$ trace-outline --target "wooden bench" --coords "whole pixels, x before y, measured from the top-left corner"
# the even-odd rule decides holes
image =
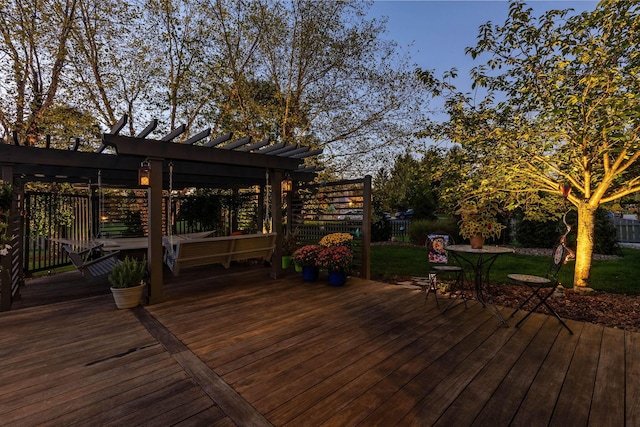
[[[98,280],[106,278],[110,273],[114,266],[122,262],[118,257],[119,251],[110,252],[102,255],[95,259],[91,259],[90,256],[92,252],[101,248],[100,245],[78,252],[74,251],[70,245],[63,245],[64,250],[66,251],[71,261],[78,270],[82,273],[83,277],[93,280]]]
[[[178,240],[174,247],[167,238],[162,239],[165,249],[165,262],[169,267],[174,275],[179,275],[181,269],[216,264],[222,264],[225,268],[229,268],[231,262],[256,258],[262,258],[269,261],[275,248],[276,232],[266,234],[259,234],[228,236]]]
[[[103,248],[107,250],[117,250],[124,251],[129,250],[148,249],[148,237],[128,237],[126,238],[112,238],[114,239],[100,238],[96,239],[96,242],[103,244]],[[207,231],[205,232],[200,232],[181,234],[170,236],[169,237],[174,240],[191,239],[208,237],[216,231]]]

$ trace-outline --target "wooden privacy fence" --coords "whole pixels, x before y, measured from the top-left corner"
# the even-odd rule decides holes
[[[640,221],[636,220],[618,218],[614,218],[613,222],[616,229],[616,235],[619,242],[628,243],[640,243]]]
[[[17,198],[14,192],[11,202],[10,214],[8,220],[7,227],[5,231],[8,243],[11,247],[6,256],[0,257],[0,311],[6,311],[10,310],[12,301],[20,297],[20,286],[22,283],[22,240],[19,238],[22,219],[20,214],[23,210],[23,201],[21,196]]]
[[[369,266],[370,222],[371,178],[368,176],[362,179],[337,181],[329,183],[311,184],[305,184],[295,188],[287,206],[287,218],[292,218],[286,229],[297,231],[299,245],[314,244],[318,243],[323,236],[333,233],[348,233],[355,237],[351,244],[351,248],[354,253],[353,272],[363,277],[368,278],[370,274]]]

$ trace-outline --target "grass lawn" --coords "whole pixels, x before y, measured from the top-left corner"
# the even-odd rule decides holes
[[[425,247],[419,246],[381,245],[372,245],[371,250],[371,274],[373,279],[388,281],[414,276],[426,276],[429,269]],[[637,277],[640,272],[640,250],[622,248],[622,259],[610,260],[593,260],[591,272],[591,287],[595,290],[628,295],[640,295],[640,282]],[[514,273],[544,275],[550,262],[550,257],[510,254],[499,256],[491,269],[491,281],[497,283],[512,283],[507,274]],[[560,283],[569,288],[573,287],[573,268],[575,264],[572,262],[562,267],[559,275]]]

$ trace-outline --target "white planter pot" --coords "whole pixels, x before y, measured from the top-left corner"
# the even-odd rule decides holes
[[[112,295],[113,293],[114,300],[118,309],[124,309],[137,307],[141,303],[142,295],[144,290],[145,284],[142,284],[137,286],[125,288],[117,288],[111,287]]]

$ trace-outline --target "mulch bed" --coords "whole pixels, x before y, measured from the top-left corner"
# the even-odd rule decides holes
[[[640,297],[598,292],[587,295],[579,294],[570,289],[565,289],[562,293],[552,295],[547,301],[552,308],[563,318],[592,323],[626,330],[634,332],[640,332]],[[490,290],[494,296],[495,304],[515,308],[530,295],[529,287],[514,285],[491,285]],[[547,313],[546,308],[542,307],[537,311]]]
[[[631,296],[601,292],[594,292],[586,295],[577,293],[570,289],[562,288],[562,292],[558,292],[550,297],[547,301],[562,318],[602,325],[634,332],[640,332],[640,296]],[[490,290],[496,304],[505,307],[515,308],[530,295],[531,291],[528,287],[511,284],[491,284]],[[551,249],[519,248],[515,252],[541,256],[551,256]],[[397,279],[391,283],[417,286],[420,278],[409,278]],[[609,259],[617,257],[594,254],[594,259]],[[541,307],[536,311],[549,314],[545,307]],[[535,305],[530,302],[527,308],[531,309]]]
[[[571,289],[561,288],[546,301],[562,318],[602,325],[634,332],[640,332],[640,296],[630,296],[600,292],[594,292],[588,295],[576,293]],[[493,284],[488,287],[496,305],[515,308],[531,294],[531,290],[527,286],[500,284]],[[417,287],[425,278],[412,277],[392,282],[399,285]],[[524,309],[531,310],[538,300],[534,297]],[[550,314],[545,306],[538,308],[537,312]]]

